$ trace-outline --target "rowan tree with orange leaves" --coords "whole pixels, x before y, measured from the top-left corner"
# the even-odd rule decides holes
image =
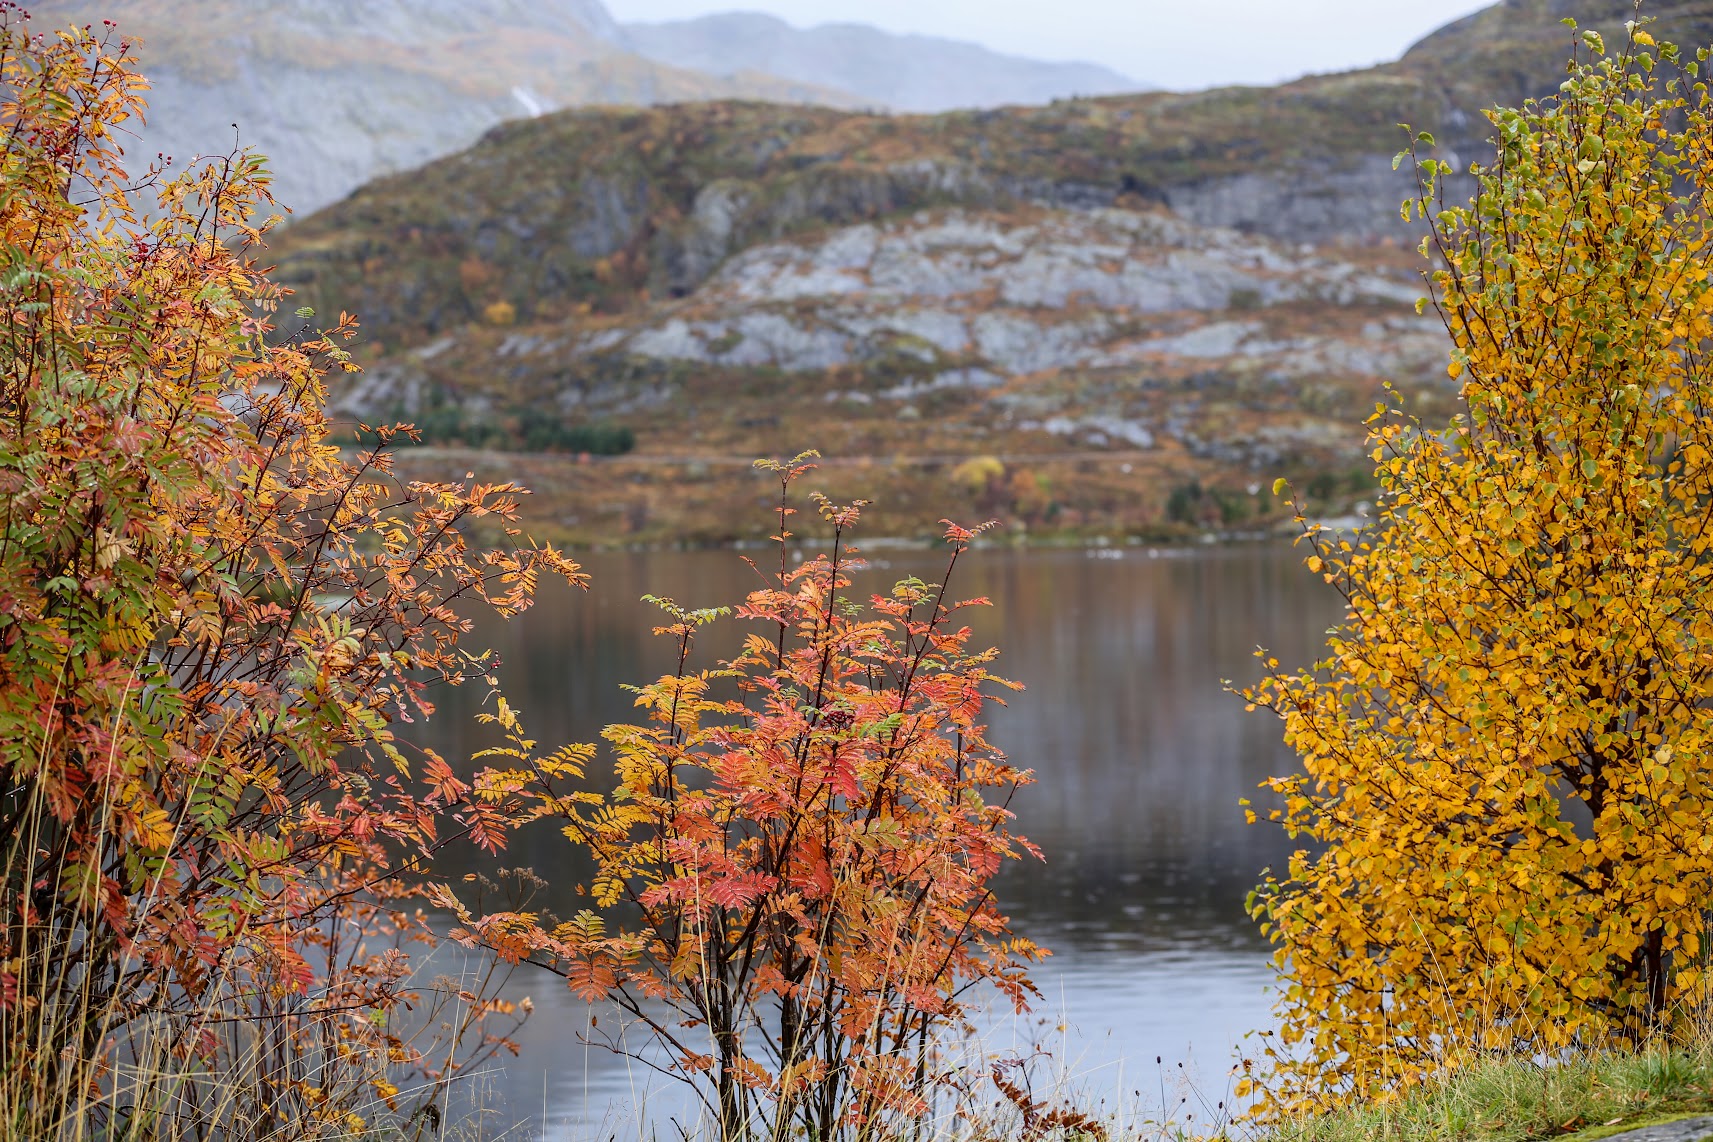
[[[1012,794],[1033,779],[987,742],[981,713],[997,689],[1016,689],[988,671],[996,651],[973,648],[958,611],[986,600],[953,603],[945,585],[976,532],[947,524],[950,558],[941,585],[907,578],[864,604],[846,596],[859,557],[849,542],[861,508],[815,501],[832,534],[830,551],[792,566],[786,558],[789,487],[812,467],[809,454],[766,466],[780,476],[780,564],[771,584],[748,594],[735,617],[754,626],[736,657],[708,670],[691,665],[694,637],[731,609],[692,610],[658,599],[671,620],[655,632],[677,643],[677,669],[635,692],[648,722],[607,727],[619,784],[606,796],[581,789],[589,746],[539,757],[508,705],[493,716],[508,737],[490,756],[512,772],[494,778],[529,798],[595,861],[589,909],[551,926],[535,913],[467,918],[466,939],[556,971],[581,997],[612,1001],[670,1056],[672,1073],[693,1085],[719,1138],[888,1137],[918,1129],[938,1086],[960,1078],[936,1062],[939,1033],[962,1019],[971,988],[993,986],[1021,1011],[1034,991],[1025,968],[1046,952],[1009,932],[990,885],[1007,861],[1038,852],[1010,830]],[[615,1037],[610,1046],[626,1053],[638,1046]],[[1099,1128],[1078,1115],[1052,1119]]]
[[[391,1020],[408,988],[406,946],[429,855],[454,836],[497,848],[512,823],[436,756],[402,752],[389,726],[431,712],[426,685],[462,679],[466,603],[514,613],[528,606],[540,575],[582,580],[575,565],[550,548],[520,544],[513,528],[518,487],[415,482],[394,477],[385,445],[352,457],[328,441],[324,377],[355,366],[342,346],[355,324],[344,316],[326,334],[270,345],[270,322],[283,296],[259,263],[270,203],[262,161],[242,153],[198,164],[178,177],[126,172],[120,142],[145,105],[129,49],[110,28],[37,33],[14,4],[0,4],[0,763],[0,1134],[20,1138],[113,1128],[120,1110],[161,1137],[348,1135],[359,1107],[396,1102],[386,1067],[419,1059]],[[172,1072],[144,1093],[122,1063],[142,1056]],[[505,540],[499,548],[473,546],[467,536],[480,523]]]
[[[1396,1088],[1477,1058],[1608,1047],[1670,1034],[1706,1002],[1709,902],[1713,900],[1713,265],[1713,102],[1693,60],[1635,27],[1625,49],[1611,56],[1593,32],[1557,96],[1492,115],[1497,153],[1476,171],[1477,197],[1463,206],[1434,200],[1447,164],[1426,158],[1420,214],[1432,222],[1433,300],[1456,344],[1449,363],[1465,408],[1443,433],[1382,405],[1372,423],[1381,512],[1359,539],[1308,526],[1309,563],[1349,601],[1324,660],[1308,671],[1270,673],[1246,697],[1277,712],[1303,771],[1271,782],[1284,803],[1274,818],[1313,844],[1257,892],[1253,910],[1277,946],[1283,1027],[1260,1091],[1266,1113],[1306,1111]]]

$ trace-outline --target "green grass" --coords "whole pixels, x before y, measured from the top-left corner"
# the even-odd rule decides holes
[[[1700,1114],[1713,1115],[1713,1037],[1689,1047],[1653,1049],[1634,1054],[1600,1054],[1545,1067],[1528,1060],[1495,1062],[1458,1071],[1394,1100],[1358,1107],[1273,1130],[1266,1142],[1524,1142],[1555,1137],[1585,1142],[1645,1126]]]

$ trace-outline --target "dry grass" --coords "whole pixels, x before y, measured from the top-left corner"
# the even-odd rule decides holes
[[[47,914],[0,913],[9,952],[8,1002],[0,1005],[0,1139],[67,1142],[329,1142],[346,1139],[389,1139],[407,1142],[478,1136],[488,1116],[461,1086],[508,1044],[529,1008],[494,1001],[510,970],[489,957],[428,978],[429,963],[385,994],[348,986],[377,949],[403,948],[407,930],[365,910],[332,911],[303,946],[320,971],[309,989],[273,974],[265,957],[228,956],[206,973],[194,998],[175,980],[138,982],[143,970],[130,954],[119,957],[116,981],[78,954],[91,940],[109,939],[67,908]],[[21,830],[0,843],[0,886],[30,885],[57,894],[67,870],[35,863],[47,851],[39,831],[47,827],[40,784],[13,793],[30,799]],[[485,1019],[512,1020],[498,1033]],[[155,892],[133,903],[146,913]],[[456,1102],[458,1122],[442,1121]],[[109,783],[99,794],[109,804],[114,792]]]

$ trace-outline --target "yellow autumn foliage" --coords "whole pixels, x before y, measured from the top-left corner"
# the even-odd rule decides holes
[[[1638,36],[1618,55],[1591,36],[1557,97],[1490,115],[1498,147],[1467,206],[1444,203],[1445,164],[1426,158],[1420,213],[1432,218],[1433,300],[1455,341],[1449,372],[1461,382],[1462,412],[1443,430],[1382,405],[1370,423],[1380,495],[1377,525],[1354,540],[1304,524],[1311,563],[1349,602],[1321,663],[1293,674],[1265,656],[1266,677],[1244,697],[1277,713],[1303,769],[1269,783],[1282,806],[1271,814],[1305,847],[1251,899],[1282,972],[1281,1030],[1254,1082],[1263,1116],[1310,1111],[1404,1087],[1439,1069],[1498,1055],[1533,1057],[1670,1035],[1703,999],[1713,868],[1713,330],[1707,197],[1713,172],[1713,107],[1688,58]]]
[[[964,460],[952,469],[949,478],[953,485],[969,492],[978,493],[986,489],[993,482],[1004,478],[1006,470],[1004,464],[997,458],[990,455],[981,455]]]

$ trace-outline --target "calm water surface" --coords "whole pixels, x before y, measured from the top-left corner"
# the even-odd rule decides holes
[[[994,1048],[1041,1042],[1093,1097],[1159,1102],[1162,1070],[1175,1079],[1179,1062],[1195,1070],[1199,1089],[1220,1098],[1245,1035],[1271,1022],[1266,946],[1242,911],[1243,897],[1265,866],[1282,864],[1292,847],[1276,829],[1245,825],[1239,803],[1264,777],[1291,767],[1274,721],[1221,691],[1221,679],[1252,680],[1258,643],[1291,665],[1316,658],[1339,602],[1287,546],[1193,550],[977,551],[959,563],[954,594],[989,597],[995,606],[973,614],[978,639],[1002,648],[998,671],[1028,687],[993,714],[991,740],[1039,778],[1017,799],[1018,829],[1042,847],[1047,861],[1013,864],[998,887],[1015,929],[1056,953],[1034,973],[1046,999],[1031,1019],[990,1018],[983,1039]],[[647,592],[699,607],[737,601],[758,579],[734,552],[620,554],[590,557],[593,591],[551,591],[517,623],[482,623],[467,645],[493,647],[502,655],[501,684],[543,746],[595,739],[601,726],[635,716],[621,683],[647,681],[670,669],[671,647],[647,634],[659,613],[635,600]],[[508,990],[533,997],[537,1011],[522,1033],[522,1055],[488,1077],[487,1098],[524,1137],[634,1136],[637,1104],[657,1123],[683,1105],[670,1083],[580,1040],[592,1012],[544,973],[515,976]],[[440,711],[420,737],[454,759],[487,741],[474,722],[481,687],[443,696]],[[857,578],[857,589],[880,589],[907,573],[937,582],[944,563],[929,552],[885,550]],[[577,868],[560,835],[548,830],[515,846],[504,863],[533,866],[545,878]],[[708,660],[732,648],[734,623],[706,634],[702,649]],[[549,891],[545,904],[569,914],[575,905]]]

